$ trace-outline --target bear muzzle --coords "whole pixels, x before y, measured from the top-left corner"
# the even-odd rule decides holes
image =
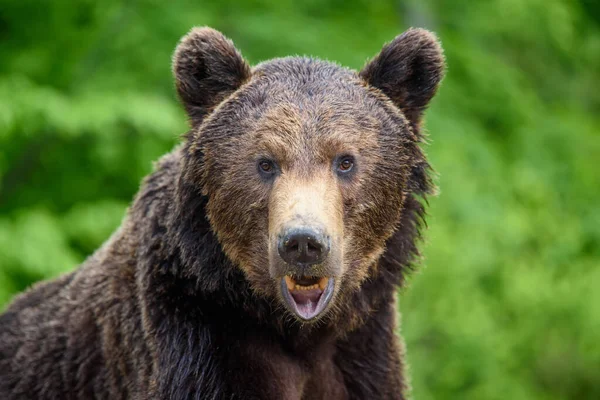
[[[301,320],[306,321],[317,320],[324,312],[334,296],[335,278],[338,272],[333,270],[330,257],[331,249],[331,239],[329,235],[325,234],[324,230],[304,225],[282,230],[283,234],[277,235],[277,252],[279,256],[277,272],[275,276],[279,281],[280,290],[286,307]]]

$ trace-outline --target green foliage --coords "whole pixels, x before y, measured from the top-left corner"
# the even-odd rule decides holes
[[[33,282],[71,270],[104,241],[118,225],[143,176],[152,170],[151,162],[172,148],[186,128],[185,117],[174,96],[169,60],[177,40],[194,25],[210,25],[228,34],[251,62],[291,54],[309,54],[358,68],[383,44],[411,25],[434,29],[443,41],[449,66],[447,78],[428,115],[427,126],[432,135],[428,153],[440,176],[441,195],[431,200],[424,265],[401,295],[404,331],[416,399],[600,399],[600,290],[600,184],[600,6],[591,0],[497,0],[481,2],[462,0],[415,0],[402,2],[355,0],[316,0],[182,1],[0,0],[0,306]]]

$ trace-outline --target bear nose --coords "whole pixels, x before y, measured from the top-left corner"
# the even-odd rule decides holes
[[[290,231],[286,234],[281,236],[278,245],[278,251],[281,257],[286,263],[291,264],[313,265],[323,262],[329,252],[329,240],[321,234],[309,228],[301,228]]]

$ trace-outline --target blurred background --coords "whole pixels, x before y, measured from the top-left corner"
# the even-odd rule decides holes
[[[152,162],[175,145],[186,130],[186,117],[176,100],[170,69],[171,56],[178,39],[194,25],[209,25],[229,35],[252,63],[278,56],[305,54],[332,60],[359,69],[383,44],[412,25],[436,30],[445,48],[449,70],[438,96],[434,99],[426,120],[431,142],[426,151],[439,174],[440,196],[431,199],[423,265],[401,292],[402,331],[406,340],[415,399],[600,399],[600,89],[600,2],[593,0],[493,0],[482,2],[457,0],[374,1],[368,0],[251,0],[247,1],[69,0],[0,0],[0,309],[32,283],[73,269],[100,245],[119,224],[143,176],[152,171]]]

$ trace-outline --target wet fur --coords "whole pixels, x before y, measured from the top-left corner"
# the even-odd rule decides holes
[[[434,189],[428,175],[429,166],[419,146],[421,114],[441,78],[442,55],[436,40],[426,31],[412,30],[394,40],[359,75],[324,61],[293,57],[262,64],[250,70],[232,44],[215,31],[204,29],[193,31],[178,48],[173,65],[178,91],[189,114],[192,127],[184,144],[160,160],[154,173],[146,178],[122,225],[105,244],[76,271],[52,281],[40,283],[15,299],[0,318],[0,399],[40,398],[55,399],[87,398],[236,399],[405,399],[408,384],[404,375],[402,343],[396,335],[395,293],[418,255],[417,244],[424,214],[422,199]],[[240,146],[234,129],[224,127],[224,121],[238,121],[241,114],[283,92],[276,119],[246,122],[246,126],[268,134],[269,129],[294,129],[304,97],[298,97],[297,88],[311,89],[324,100],[337,98],[329,90],[343,90],[337,96],[354,96],[370,118],[347,118],[348,109],[339,106],[317,122],[331,130],[325,119],[378,134],[401,135],[387,151],[394,161],[379,160],[399,182],[389,184],[386,177],[374,177],[367,190],[356,189],[352,204],[375,202],[386,199],[397,208],[362,212],[349,210],[356,254],[369,254],[370,260],[348,267],[342,285],[331,311],[315,324],[300,324],[282,306],[267,275],[247,251],[250,237],[266,238],[265,193],[243,186],[244,172],[228,183],[215,170],[225,171],[236,160],[222,159],[207,140]],[[388,63],[396,45],[396,51],[422,56],[422,46],[437,46],[437,53],[425,52],[439,66],[432,75],[419,69],[424,60]],[[382,83],[386,77],[402,73],[410,86],[416,79],[430,88],[406,94]],[[256,199],[255,211],[231,209],[248,197]],[[340,83],[318,92],[323,79]],[[246,90],[252,84],[272,91]],[[315,87],[297,84],[315,79]],[[257,241],[259,254],[267,244]],[[399,183],[402,191],[389,192]],[[238,219],[250,215],[251,223]]]

